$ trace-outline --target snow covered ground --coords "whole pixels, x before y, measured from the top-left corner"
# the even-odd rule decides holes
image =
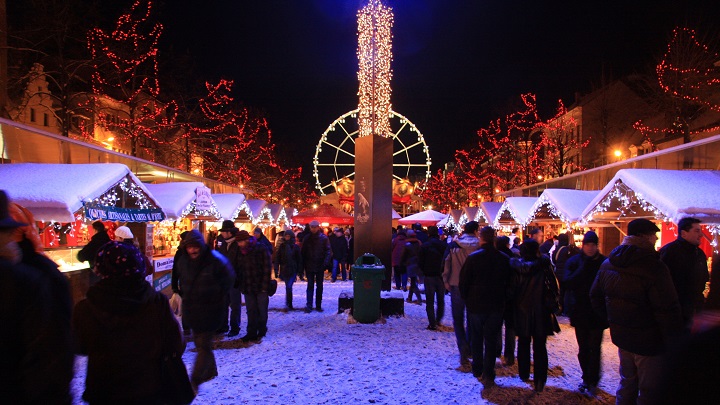
[[[276,295],[271,297],[267,336],[258,344],[243,345],[239,339],[217,336],[215,354],[218,364],[219,376],[201,386],[195,404],[261,404],[266,403],[289,404],[441,404],[597,404],[614,403],[614,393],[619,381],[617,348],[611,343],[607,330],[603,342],[603,373],[596,399],[588,399],[575,391],[581,380],[581,371],[577,361],[577,346],[573,329],[566,318],[560,318],[562,332],[548,339],[549,375],[545,391],[534,394],[532,383],[522,382],[517,375],[517,365],[506,367],[497,362],[497,386],[486,390],[474,376],[454,370],[460,364],[453,332],[426,331],[427,321],[424,305],[405,303],[405,317],[391,317],[371,325],[348,323],[348,314],[337,314],[337,298],[342,290],[352,290],[352,281],[331,283],[327,280],[324,285],[323,312],[304,313],[301,309],[286,313],[281,311],[285,301],[284,286],[281,281]],[[86,359],[78,356],[72,389],[76,404],[82,404],[81,395],[84,388]],[[294,307],[304,308],[306,282],[297,282],[294,287]],[[189,342],[183,358],[190,371],[196,355],[193,343]],[[446,298],[446,314],[442,324],[452,325],[449,294]],[[246,315],[243,311],[242,328],[246,326]]]

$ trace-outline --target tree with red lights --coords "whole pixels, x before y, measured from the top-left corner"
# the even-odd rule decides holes
[[[464,177],[456,173],[457,167],[451,170],[445,171],[441,169],[431,176],[430,180],[426,182],[423,191],[418,193],[421,197],[425,205],[433,205],[437,211],[447,212],[451,209],[457,208],[459,204],[466,204],[468,201],[468,193],[466,187],[466,181]]]
[[[136,0],[128,12],[122,14],[116,22],[114,30],[107,32],[99,28],[91,29],[88,34],[88,44],[91,54],[94,71],[92,76],[93,96],[89,101],[89,107],[94,113],[97,125],[113,133],[114,142],[119,145],[128,144],[132,156],[138,156],[142,151],[144,156],[152,159],[155,149],[158,145],[169,141],[167,132],[175,128],[175,107],[173,102],[163,103],[158,98],[160,91],[158,76],[158,42],[164,27],[151,19],[153,4],[151,0]],[[86,133],[85,136],[93,137],[95,133]]]
[[[560,177],[583,169],[580,163],[582,150],[588,146],[590,140],[581,141],[576,122],[572,116],[568,115],[568,111],[561,100],[559,100],[556,116],[547,121],[540,123],[538,128],[540,132],[541,138],[540,144],[542,148],[542,163],[541,167],[546,171],[544,175],[540,174],[539,180],[546,176],[556,177]]]
[[[684,143],[692,141],[695,134],[718,129],[717,127],[698,127],[695,123],[700,117],[709,112],[720,113],[720,100],[717,96],[720,89],[720,67],[715,64],[720,60],[718,52],[705,43],[693,29],[676,27],[661,61],[656,67],[656,77],[659,90],[653,100],[657,107],[665,113],[666,126],[662,128],[653,128],[638,120],[634,127],[642,132],[651,141],[664,136],[669,137],[682,136]],[[713,46],[717,46],[717,40],[713,40]]]

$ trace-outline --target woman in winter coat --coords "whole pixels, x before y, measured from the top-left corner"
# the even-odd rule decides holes
[[[292,298],[292,287],[300,268],[302,268],[302,257],[300,248],[296,243],[294,233],[290,230],[286,230],[283,235],[283,240],[276,250],[273,262],[279,264],[279,270],[280,278],[284,281],[286,289],[286,310],[293,310]]]
[[[408,303],[413,302],[412,298],[414,293],[417,295],[417,304],[422,304],[422,297],[418,285],[418,278],[420,275],[419,258],[421,243],[417,238],[414,230],[408,230],[401,261],[402,266],[406,268],[407,276],[410,280],[410,285],[409,294],[407,298]]]
[[[543,391],[547,379],[548,361],[546,342],[547,337],[560,329],[554,314],[558,309],[559,303],[558,283],[553,272],[552,266],[548,258],[540,255],[538,242],[527,238],[520,247],[521,258],[511,258],[510,264],[515,272],[515,309],[514,313],[515,329],[518,339],[518,347],[517,358],[519,374],[522,380],[528,380],[530,375],[530,345],[532,340],[534,367],[534,385],[537,392]]]
[[[397,231],[397,236],[392,241],[392,245],[391,264],[393,268],[393,273],[396,289],[406,291],[407,281],[407,276],[406,269],[401,263],[407,237],[404,228]]]
[[[139,250],[132,245],[116,242],[110,242],[102,246],[96,257],[94,271],[102,279],[88,290],[87,297],[76,305],[73,316],[73,329],[75,333],[78,353],[88,356],[86,381],[83,399],[91,404],[163,404],[160,363],[163,355],[174,353],[182,354],[184,346],[179,326],[170,308],[167,297],[156,291],[145,280],[145,263]]]

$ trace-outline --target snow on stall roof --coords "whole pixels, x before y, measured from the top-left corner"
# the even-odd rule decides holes
[[[469,221],[475,221],[480,222],[484,221],[484,215],[482,211],[477,207],[464,207],[463,209],[468,220]],[[478,216],[483,217],[483,218],[478,218]]]
[[[496,202],[482,202],[480,205],[481,210],[486,222],[488,223],[492,223],[496,217],[499,212],[501,207],[502,207],[502,203]]]
[[[68,222],[74,221],[74,213],[81,209],[83,201],[87,202],[102,195],[126,176],[130,176],[133,182],[140,187],[157,206],[162,206],[154,194],[146,188],[126,165],[115,163],[83,164],[51,164],[29,163],[0,164],[0,189],[6,190],[11,200],[27,208],[34,216],[36,220]]]
[[[144,185],[150,190],[160,203],[161,206],[168,219],[177,219],[181,217],[182,213],[196,198],[196,189],[205,185],[201,182],[170,182],[172,183],[149,184]]]
[[[540,210],[547,210],[551,217],[557,217],[553,213],[553,209],[548,209],[548,205],[552,206],[554,209],[560,213],[561,217],[555,218],[567,222],[575,222],[581,220],[583,212],[588,205],[600,192],[599,190],[593,190],[589,191],[570,189],[545,189],[537,200],[531,210],[529,221],[532,221]]]
[[[263,209],[267,204],[265,200],[259,200],[256,199],[252,200],[246,200],[245,202],[249,209],[252,217],[253,219],[259,218],[261,214]]]
[[[392,219],[398,219],[402,218],[399,213],[396,212],[396,210],[392,209]]]
[[[444,214],[433,210],[427,210],[399,219],[398,222],[399,224],[406,225],[411,225],[415,223],[420,223],[424,226],[434,225],[448,217],[448,214]]]
[[[671,170],[651,169],[623,169],[618,171],[613,178],[588,205],[583,212],[582,216],[587,221],[593,219],[588,217],[602,201],[611,194],[619,182],[624,184],[661,212],[666,218],[676,223],[680,219],[686,216],[692,216],[705,222],[720,223],[720,171]]]
[[[230,193],[226,194],[213,194],[212,197],[216,204],[219,212],[224,220],[233,220],[235,219],[242,204],[245,200],[245,195],[237,193]]]
[[[281,219],[287,219],[286,216],[283,206],[280,204],[267,204],[266,208],[268,209],[271,216],[275,223],[276,223]]]
[[[533,206],[538,199],[537,197],[507,197],[503,203],[494,220],[494,226],[498,228],[501,223],[501,218],[505,212],[509,213],[515,223],[525,226],[528,222],[531,214],[531,210]]]

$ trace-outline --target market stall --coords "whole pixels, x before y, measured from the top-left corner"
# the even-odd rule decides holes
[[[467,221],[475,221],[479,223],[487,222],[484,216],[483,212],[480,207],[474,206],[476,207],[464,207],[463,210]]]
[[[314,208],[310,208],[302,211],[293,217],[293,221],[298,224],[306,224],[313,220],[318,221],[322,226],[339,225],[352,225],[354,222],[354,217],[346,213],[340,209],[330,204],[322,204]]]
[[[487,225],[492,225],[503,204],[498,202],[481,202],[480,205],[480,209],[482,213],[484,223]],[[479,221],[477,222],[483,223]]]
[[[427,210],[399,219],[398,221],[399,225],[410,226],[418,222],[422,226],[433,226],[438,225],[438,223],[448,218],[448,214],[444,214],[433,210]]]
[[[548,237],[552,234],[556,235],[571,232],[577,245],[581,244],[584,232],[584,226],[580,222],[582,218],[582,212],[592,200],[600,192],[597,190],[589,191],[570,189],[546,189],[541,194],[531,209],[530,215],[528,219],[528,224],[532,224],[536,226],[542,226],[546,237]]]
[[[616,227],[624,234],[627,228],[627,223],[636,218],[645,218],[656,221],[663,231],[657,245],[661,246],[677,238],[677,231],[674,226],[682,217],[691,216],[703,221],[703,229],[710,242],[705,246],[701,246],[709,256],[716,249],[720,232],[720,171],[695,171],[648,169],[623,169],[618,171],[613,178],[588,205],[582,212],[583,221],[588,224],[604,224]]]
[[[236,194],[233,193],[229,194],[214,194],[212,197],[216,204],[217,208],[222,220],[230,220],[235,221],[240,214],[243,208],[243,204],[246,199],[244,194]]]
[[[508,197],[502,204],[494,218],[492,226],[497,229],[501,229],[504,231],[508,231],[514,227],[526,227],[529,221],[532,207],[538,199],[537,197]]]
[[[170,182],[172,183],[150,184],[145,185],[161,205],[166,216],[165,220],[154,223],[152,231],[153,237],[153,263],[155,271],[154,285],[157,290],[166,289],[170,283],[170,273],[174,260],[174,256],[181,240],[181,232],[197,229],[206,236],[206,221],[217,222],[222,216],[209,189],[202,182]]]
[[[93,232],[89,224],[97,220],[105,222],[112,239],[112,231],[120,224],[126,224],[133,228],[141,248],[148,256],[152,256],[152,243],[148,244],[144,233],[137,231],[139,224],[165,219],[158,201],[152,194],[126,166],[121,164],[44,164],[23,163],[0,165],[0,189],[6,190],[12,201],[28,209],[34,216],[46,254],[60,266],[60,270],[70,279],[74,299],[82,298],[90,283],[88,263],[77,261],[77,253],[87,243]]]

